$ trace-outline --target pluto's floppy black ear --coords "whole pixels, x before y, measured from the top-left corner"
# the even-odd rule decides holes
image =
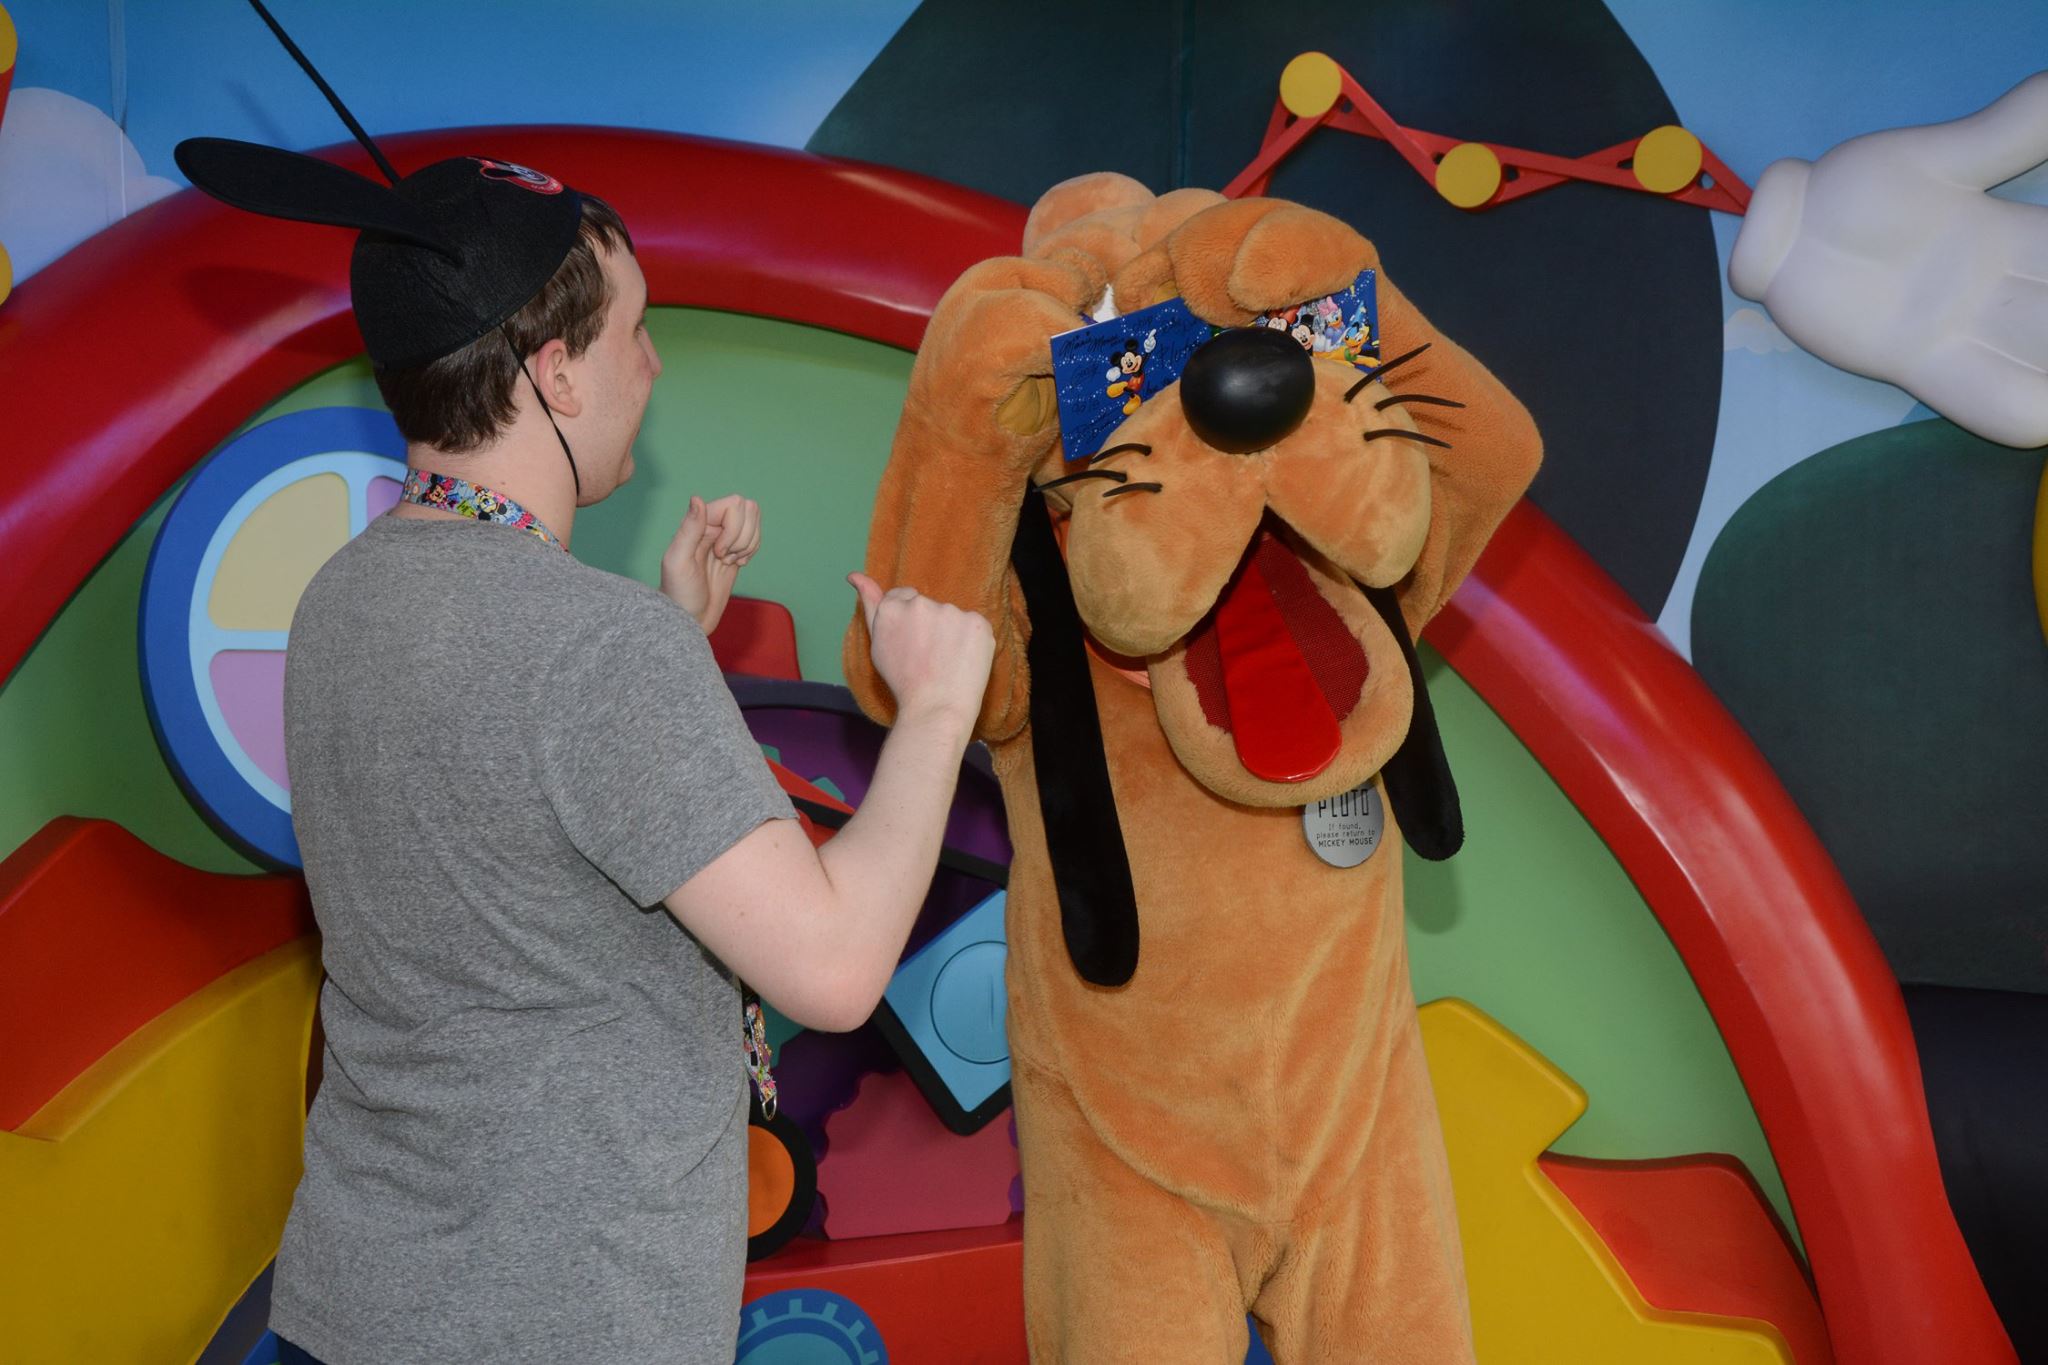
[[[1011,555],[1032,627],[1025,653],[1030,675],[1029,709],[1035,774],[1047,846],[1069,955],[1081,978],[1095,986],[1121,987],[1134,976],[1139,954],[1139,926],[1132,875],[1108,773],[1107,759],[1085,653],[1082,625],[1048,514],[1036,488],[1029,488],[1018,521]]]
[[[1402,649],[1413,687],[1413,712],[1407,733],[1393,756],[1383,766],[1381,774],[1388,798],[1408,846],[1426,860],[1443,861],[1459,851],[1464,837],[1461,805],[1416,651],[1393,587],[1361,587]]]
[[[357,229],[403,239],[455,259],[457,252],[432,226],[416,206],[387,186],[333,164],[306,155],[237,140],[203,137],[180,141],[174,153],[178,167],[194,185],[231,206],[271,217]]]

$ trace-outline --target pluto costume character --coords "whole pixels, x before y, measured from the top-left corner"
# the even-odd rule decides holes
[[[1380,372],[1309,360],[1284,333],[1246,327],[1259,315],[1339,292],[1379,259],[1371,243],[1333,218],[1290,203],[1179,190],[1156,198],[1134,181],[1105,173],[1057,185],[1031,212],[1021,256],[976,264],[941,299],[919,353],[872,523],[867,572],[986,615],[996,630],[996,662],[975,733],[992,747],[1015,843],[1008,904],[1008,1018],[1025,1195],[1026,1318],[1034,1361],[1229,1363],[1243,1359],[1249,1311],[1277,1361],[1447,1365],[1472,1360],[1468,1307],[1448,1169],[1408,979],[1398,846],[1344,869],[1320,861],[1304,839],[1303,805],[1372,782],[1418,852],[1445,856],[1463,833],[1410,641],[1466,574],[1539,463],[1539,438],[1522,404],[1379,275]],[[1099,309],[1107,285],[1124,313],[1176,296],[1219,333],[1083,462],[1062,461],[1048,341]],[[1329,733],[1328,762],[1300,781],[1267,778],[1313,711]],[[856,615],[845,670],[865,709],[884,721],[893,713]]]

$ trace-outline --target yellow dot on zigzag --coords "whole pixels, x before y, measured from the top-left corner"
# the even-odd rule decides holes
[[[0,5],[0,74],[5,74],[15,63],[18,53],[18,36],[15,26],[4,5]],[[4,104],[4,96],[0,96],[0,104]]]
[[[1420,1010],[1422,1035],[1440,1113],[1456,1198],[1478,1359],[1528,1365],[1794,1365],[1790,1349],[1774,1326],[1746,1319],[1657,1309],[1642,1299],[1615,1256],[1572,1202],[1543,1174],[1536,1160],[1586,1109],[1586,1093],[1538,1052],[1464,1000],[1438,1000]]]
[[[1305,52],[1293,58],[1283,70],[1280,80],[1280,96],[1288,111],[1300,118],[1317,118],[1335,106],[1341,92],[1341,69],[1333,59],[1320,52]]]
[[[208,605],[210,617],[222,628],[267,631],[287,631],[295,608],[313,574],[349,537],[348,487],[338,475],[318,474],[289,484],[275,492],[249,514],[228,545],[214,579]]]
[[[4,303],[10,294],[13,281],[11,259],[5,248],[4,243],[0,243],[0,303]]]
[[[1640,139],[1632,159],[1633,174],[1645,188],[1655,193],[1668,194],[1687,188],[1695,182],[1702,168],[1703,149],[1698,137],[1680,126],[1666,125],[1655,129]]]
[[[1487,145],[1467,142],[1453,147],[1438,164],[1436,172],[1436,188],[1447,201],[1460,208],[1475,209],[1490,201],[1499,189],[1504,177],[1498,155]]]

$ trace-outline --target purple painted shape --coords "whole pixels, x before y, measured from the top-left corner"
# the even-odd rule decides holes
[[[372,480],[368,486],[365,497],[367,518],[373,520],[388,511],[399,502],[402,491],[402,484],[394,479],[379,477]]]
[[[900,1062],[876,1028],[869,1024],[844,1034],[805,1031],[788,1039],[774,1060],[780,1107],[803,1131],[817,1160],[823,1161],[830,1147],[824,1121],[853,1102],[863,1078],[869,1074],[901,1070]]]
[[[213,692],[229,730],[248,758],[277,784],[288,789],[289,783],[285,764],[283,718],[285,652],[228,650],[213,655],[209,668]]]
[[[864,797],[886,731],[864,719],[821,710],[755,706],[743,714],[756,740],[777,749],[781,764],[805,778],[827,777],[856,808]],[[1012,856],[999,784],[978,770],[963,768],[944,836],[949,846],[1005,866]],[[905,957],[915,953],[952,922],[987,896],[992,887],[979,879],[941,868],[906,946]]]

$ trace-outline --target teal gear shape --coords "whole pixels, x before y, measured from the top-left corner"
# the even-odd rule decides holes
[[[735,1365],[887,1365],[888,1351],[877,1328],[865,1312],[851,1300],[820,1289],[777,1291],[743,1307]]]

